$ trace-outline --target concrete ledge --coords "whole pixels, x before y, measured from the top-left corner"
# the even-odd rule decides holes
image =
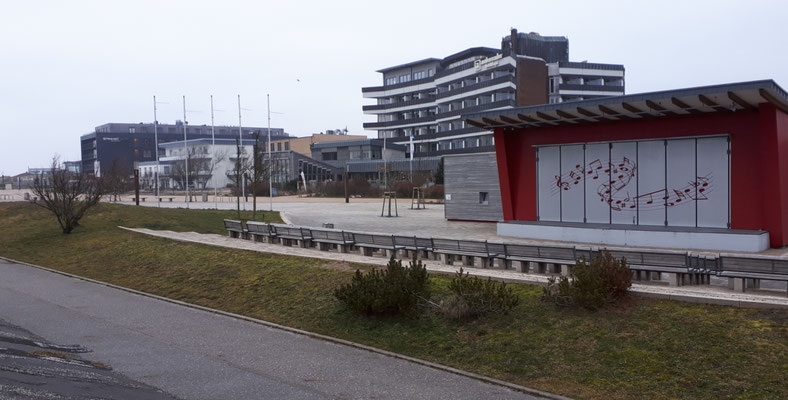
[[[725,251],[760,252],[769,248],[769,233],[761,231],[735,231],[720,229],[704,229],[692,230],[684,229],[668,230],[668,228],[648,229],[637,227],[628,228],[619,226],[602,227],[598,225],[591,226],[527,223],[514,223],[499,222],[497,226],[497,235],[521,238],[576,242],[604,245],[635,246],[665,248],[683,248]]]

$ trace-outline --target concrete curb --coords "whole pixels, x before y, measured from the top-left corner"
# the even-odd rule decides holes
[[[237,319],[292,333],[363,350],[425,366],[491,384],[507,388],[511,390],[548,399],[561,400],[571,400],[570,398],[522,386],[436,363],[404,355],[346,340],[294,328],[263,320],[185,302],[133,289],[56,270],[6,257],[0,256],[1,260],[31,267],[68,277],[112,288],[178,305]]]

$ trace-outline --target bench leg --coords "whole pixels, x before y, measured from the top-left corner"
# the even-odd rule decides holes
[[[338,245],[338,249],[340,253],[348,253],[349,251],[349,246],[344,244],[340,244],[342,245]]]
[[[669,286],[674,287],[681,286],[683,282],[681,281],[682,277],[677,273],[666,273],[666,275]]]
[[[505,270],[509,268],[508,264],[508,260],[501,258],[494,258],[493,261],[493,268]]]
[[[396,259],[397,254],[396,250],[386,249],[382,252],[385,258],[389,259],[393,257],[395,257]]]
[[[562,264],[561,266],[560,264],[560,272],[562,276],[569,276],[570,274],[570,267],[571,266]]]
[[[486,268],[486,258],[482,257],[468,257],[470,261],[470,265],[474,266],[478,268]]]
[[[661,280],[661,273],[659,272],[650,272],[651,276],[650,279],[653,280]]]
[[[731,289],[737,292],[744,292],[745,290],[744,278],[728,278],[728,285],[729,289]]]
[[[373,250],[372,248],[364,247],[360,247],[362,255],[370,257],[374,256],[373,255]]]
[[[441,263],[447,265],[452,265],[452,259],[450,255],[448,254],[442,253],[438,256],[440,256]]]

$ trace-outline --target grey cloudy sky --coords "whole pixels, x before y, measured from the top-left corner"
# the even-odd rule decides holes
[[[160,104],[159,121],[166,124],[182,118],[181,96],[186,94],[189,124],[210,124],[209,94],[215,98],[217,124],[237,124],[236,94],[241,94],[244,125],[266,126],[265,94],[271,94],[272,124],[298,136],[347,126],[352,134],[373,134],[363,131],[362,123],[372,119],[362,114],[361,87],[382,84],[377,69],[428,57],[442,57],[475,45],[497,47],[511,28],[570,38],[570,60],[625,64],[627,93],[771,78],[788,88],[788,2],[782,1],[502,1],[247,1],[18,1],[0,1],[0,172],[13,176],[29,167],[46,165],[55,152],[68,160],[79,160],[79,136],[106,122],[152,122],[152,94],[168,104]]]

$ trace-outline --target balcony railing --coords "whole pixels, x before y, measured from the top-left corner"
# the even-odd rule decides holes
[[[436,114],[434,118],[437,120],[454,116],[466,114],[479,112],[491,109],[506,107],[515,107],[517,102],[513,99],[506,99],[504,100],[500,100],[471,107],[467,107],[445,112]]]
[[[440,99],[476,90],[496,85],[502,83],[508,82],[515,83],[515,77],[512,75],[505,75],[493,79],[478,83],[453,90],[448,91],[437,94],[437,99]]]
[[[381,122],[365,123],[363,125],[364,128],[385,128],[397,126],[433,122],[435,119],[435,115],[425,116],[425,117],[405,119],[401,119],[390,121]]]
[[[610,85],[599,85],[577,84],[559,84],[559,90],[566,90],[589,91],[593,91],[597,92],[602,91],[613,92],[617,92],[624,93],[625,89],[624,86]]]
[[[412,86],[433,82],[436,76],[431,77],[425,78],[417,80],[413,80],[405,82],[389,85],[370,87],[366,87],[362,88],[362,93],[375,92],[379,91],[383,91],[401,88],[405,87]]]
[[[426,98],[411,100],[402,102],[398,102],[386,104],[370,105],[366,105],[362,107],[362,110],[365,111],[384,110],[405,107],[413,105],[423,104],[433,102],[437,99],[433,96],[427,96]]]

